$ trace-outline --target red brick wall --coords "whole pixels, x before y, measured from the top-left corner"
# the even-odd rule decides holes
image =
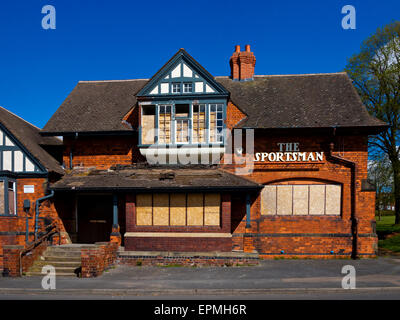
[[[227,112],[226,127],[230,130],[232,130],[234,127],[236,125],[242,120],[246,118],[246,115],[237,107],[231,102],[229,101],[227,105]]]
[[[253,172],[246,177],[261,184],[282,183],[289,181],[307,180],[311,183],[316,182],[333,182],[342,184],[343,189],[342,206],[342,215],[337,217],[327,216],[261,216],[261,195],[253,195],[251,201],[251,228],[246,229],[245,200],[238,198],[232,210],[233,248],[248,251],[257,250],[261,256],[265,258],[288,255],[293,255],[317,257],[328,256],[349,256],[352,249],[351,226],[351,169],[344,165],[332,162],[326,158],[330,139],[326,136],[295,136],[297,137],[267,135],[256,131],[255,140],[255,152],[279,152],[277,142],[300,142],[300,152],[324,151],[324,161],[320,163],[256,163]],[[336,138],[337,148],[334,154],[357,163],[356,180],[356,214],[359,220],[358,231],[360,235],[358,242],[359,253],[363,256],[370,256],[375,254],[377,240],[372,227],[374,221],[375,193],[361,191],[361,181],[367,178],[367,161],[368,157],[366,136],[347,136]],[[234,166],[225,164],[225,169],[234,171]]]
[[[130,136],[116,136],[104,137],[100,136],[86,137],[79,137],[76,139],[69,137],[64,137],[64,144],[63,161],[67,169],[70,168],[70,151],[73,150],[72,154],[73,158],[72,163],[74,167],[80,166],[89,167],[95,167],[98,169],[107,169],[117,164],[124,165],[128,165],[143,160],[143,157],[141,156],[137,147],[137,135]]]
[[[82,248],[81,253],[81,262],[82,266],[81,277],[86,278],[92,277],[96,277],[100,275],[116,261],[118,246],[116,243],[108,242],[100,242],[89,248]]]
[[[16,180],[17,184],[17,216],[0,216],[0,269],[2,269],[3,263],[2,245],[21,245],[25,246],[26,218],[26,214],[23,208],[23,203],[25,199],[30,200],[31,204],[31,207],[29,211],[29,233],[30,231],[29,241],[33,242],[34,238],[33,234],[34,230],[35,204],[37,199],[45,196],[46,184],[47,178],[20,178]],[[43,223],[42,217],[49,217],[56,221],[57,225],[63,233],[62,242],[65,243],[69,242],[68,234],[65,231],[64,225],[53,205],[52,200],[48,200],[41,203],[39,214],[39,230]],[[24,185],[33,185],[35,189],[35,193],[24,193]]]

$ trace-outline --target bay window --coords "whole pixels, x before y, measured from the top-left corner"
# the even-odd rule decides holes
[[[208,143],[221,144],[224,140],[224,125],[225,109],[223,103],[214,103],[210,104],[204,103],[181,103],[142,105],[141,130],[141,143],[147,145],[155,143],[162,144],[204,144]]]

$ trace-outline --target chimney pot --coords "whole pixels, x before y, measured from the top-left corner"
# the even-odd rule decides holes
[[[234,80],[244,81],[248,80],[252,80],[254,76],[254,69],[256,60],[254,54],[250,50],[250,45],[245,45],[245,51],[241,52],[240,49],[240,45],[235,45],[235,51],[232,55],[230,59],[231,73],[231,78]]]

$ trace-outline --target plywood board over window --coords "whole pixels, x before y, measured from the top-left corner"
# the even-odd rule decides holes
[[[278,186],[277,187],[277,200],[278,198],[277,205],[277,214],[280,215],[291,215],[292,213],[292,186],[280,185]]]
[[[147,106],[143,107],[142,122],[142,144],[153,144],[155,141],[154,136],[155,138],[155,106],[150,105],[152,106]]]
[[[177,193],[179,194],[171,194],[170,197],[170,225],[173,226],[182,226],[186,225],[186,194],[181,194]]]
[[[162,226],[168,226],[169,224],[169,194],[154,194],[153,197],[153,225]]]
[[[261,214],[264,215],[322,215],[341,215],[341,205],[342,197],[341,193],[342,187],[341,185],[328,184],[322,184],[304,185],[291,182],[291,184],[283,185],[268,185],[264,187],[261,193]]]
[[[220,198],[220,194],[205,194],[204,201],[204,224],[208,226],[219,226],[220,224],[220,206],[221,202]]]
[[[145,225],[152,225],[152,194],[138,194],[136,197],[136,223],[138,226]]]
[[[294,185],[293,188],[293,215],[307,215],[309,210],[308,205],[308,186],[306,185]]]
[[[310,215],[323,215],[325,212],[325,185],[310,185],[309,188],[309,201],[310,205],[309,212]]]
[[[190,226],[203,225],[204,214],[203,205],[203,194],[201,193],[195,193],[191,194],[187,194],[187,225]]]
[[[341,186],[339,185],[326,185],[326,214],[329,215],[340,215],[341,207]]]
[[[276,213],[277,197],[276,186],[274,185],[269,185],[264,187],[261,193],[261,206],[262,210],[261,214],[264,215],[275,215]]]

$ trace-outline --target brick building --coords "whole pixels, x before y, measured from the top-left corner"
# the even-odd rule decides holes
[[[346,73],[263,76],[254,75],[256,58],[248,45],[243,52],[238,45],[230,59],[231,77],[214,77],[182,48],[150,79],[99,81],[80,81],[41,131],[41,140],[62,136],[62,162],[66,171],[49,180],[48,190],[54,193],[50,204],[53,216],[58,218],[65,233],[64,242],[91,243],[120,237],[126,251],[230,251],[256,252],[263,258],[279,256],[326,257],[375,256],[377,242],[374,217],[375,193],[367,179],[368,137],[385,129],[387,125],[368,114]]]
[[[0,107],[0,270],[2,270],[3,262],[3,245],[25,245],[32,242],[43,229],[44,223],[48,223],[53,219],[61,228],[64,224],[57,213],[52,210],[51,204],[46,198],[50,199],[51,195],[48,191],[49,182],[57,181],[63,175],[64,171],[57,159],[61,159],[62,153],[62,141],[54,137],[44,137],[40,135],[40,129],[34,126],[12,113]],[[64,241],[68,241],[68,234],[63,231]]]

